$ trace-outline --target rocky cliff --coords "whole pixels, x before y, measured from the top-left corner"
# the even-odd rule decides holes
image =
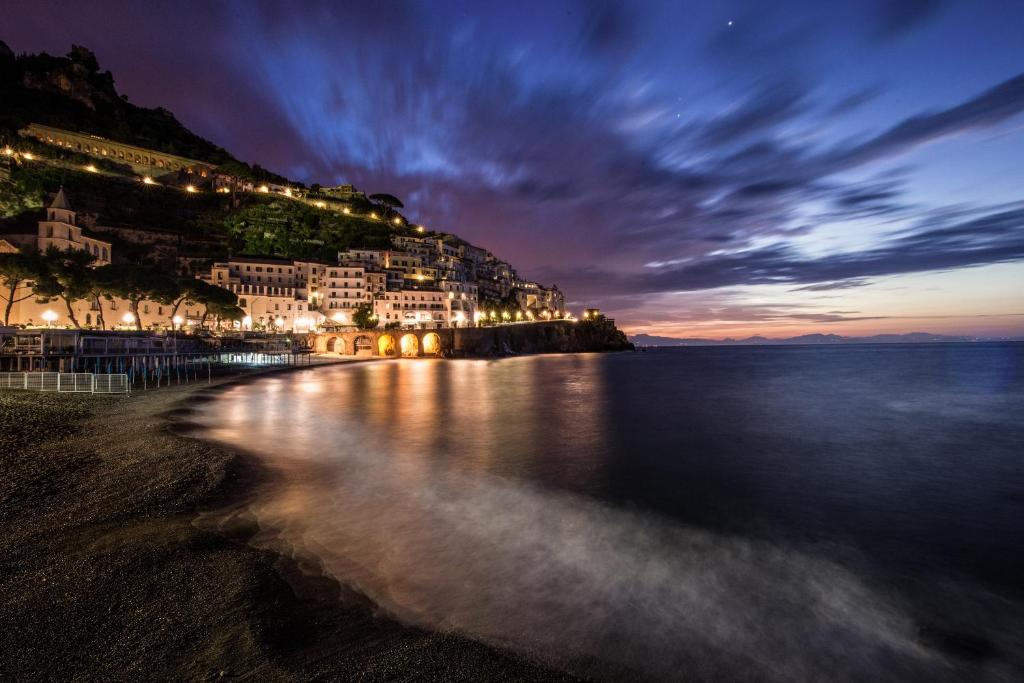
[[[460,329],[455,331],[453,357],[490,357],[520,354],[622,351],[635,349],[624,333],[617,329],[612,321],[605,320],[575,322],[555,321],[548,323]]]

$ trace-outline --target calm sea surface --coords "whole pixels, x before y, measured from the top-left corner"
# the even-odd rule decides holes
[[[198,410],[205,436],[247,449],[277,476],[244,505],[208,516],[211,525],[253,515],[265,530],[254,542],[295,556],[374,599],[386,612],[410,623],[467,633],[597,678],[666,680],[1024,680],[1024,344],[940,344],[685,348],[631,354],[542,356],[486,361],[401,360],[313,369],[239,385]]]

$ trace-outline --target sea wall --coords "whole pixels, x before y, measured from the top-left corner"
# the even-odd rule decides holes
[[[622,351],[635,349],[624,333],[617,329],[612,321],[608,320],[574,322],[560,321],[531,324],[459,329],[453,330],[451,349],[449,355],[456,357],[491,357],[517,354]]]

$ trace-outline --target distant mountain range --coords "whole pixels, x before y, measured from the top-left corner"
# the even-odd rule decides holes
[[[712,339],[667,337],[643,334],[631,335],[630,340],[638,346],[666,347],[671,346],[749,345],[783,345],[873,343],[914,343],[947,342],[1008,341],[1017,338],[988,338],[942,335],[917,332],[904,334],[883,334],[860,337],[853,337],[830,334],[809,334],[786,338],[768,338],[761,336],[753,336],[741,339],[728,338],[717,340]]]

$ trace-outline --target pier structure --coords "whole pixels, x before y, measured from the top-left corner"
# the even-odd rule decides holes
[[[0,326],[0,372],[42,372],[112,374],[127,374],[132,385],[146,385],[208,377],[215,367],[230,364],[259,365],[296,365],[310,363],[310,351],[302,337],[281,335],[239,335],[220,337],[205,337],[168,333],[55,329],[23,329]]]

